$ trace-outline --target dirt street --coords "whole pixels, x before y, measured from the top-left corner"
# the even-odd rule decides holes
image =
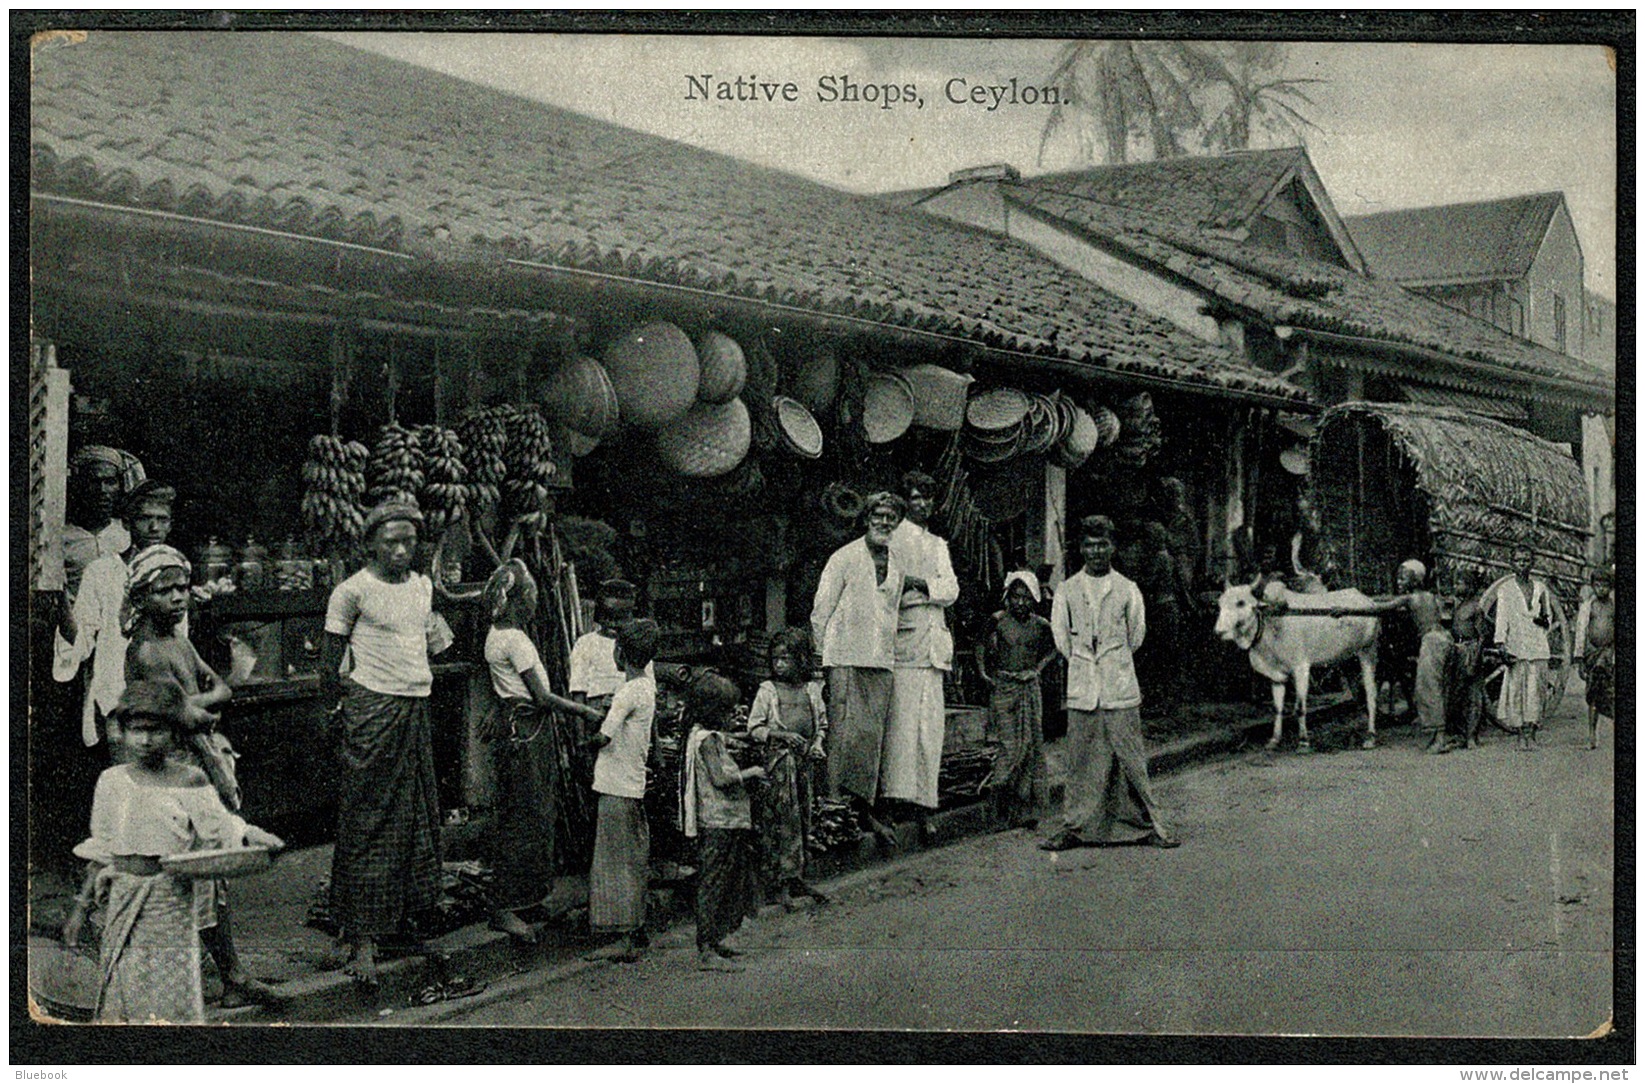
[[[1185,845],[1176,851],[1130,848],[1048,854],[1022,831],[976,839],[847,880],[835,905],[819,911],[760,918],[732,939],[748,953],[746,974],[697,972],[688,929],[675,931],[637,965],[604,964],[554,981],[523,975],[448,1024],[1065,1030],[1107,1032],[1382,1035],[1567,1036],[1589,1034],[1608,1019],[1611,989],[1613,784],[1611,727],[1603,723],[1598,751],[1589,752],[1572,695],[1534,753],[1495,733],[1482,749],[1426,757],[1411,730],[1387,732],[1383,749],[1248,754],[1167,777],[1157,788]]]

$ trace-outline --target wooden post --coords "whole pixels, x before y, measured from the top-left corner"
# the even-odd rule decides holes
[[[333,437],[340,436],[341,414],[347,403],[352,372],[352,328],[340,322],[332,326],[328,356],[331,381],[330,396],[330,432]]]
[[[446,401],[448,394],[445,360],[445,346],[447,341],[444,336],[438,336],[433,340],[434,364],[434,384],[433,388],[434,406],[434,424],[441,426],[446,425]]]
[[[1051,573],[1045,583],[1045,591],[1053,591],[1063,580],[1063,570],[1069,560],[1064,547],[1068,538],[1068,471],[1049,462],[1040,478],[1039,492],[1028,500],[1028,530],[1026,534],[1026,557],[1029,567],[1050,566]]]
[[[65,587],[62,535],[66,524],[68,413],[71,391],[70,374],[57,365],[54,343],[35,343],[35,363],[31,368],[31,392],[29,406],[29,451],[32,493],[33,589],[37,591],[60,591]]]
[[[394,338],[390,337],[388,341],[388,357],[385,363],[385,380],[387,415],[387,423],[394,426],[397,422],[397,394],[400,382],[400,373]]]

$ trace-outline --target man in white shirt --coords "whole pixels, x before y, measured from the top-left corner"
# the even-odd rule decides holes
[[[893,697],[893,672],[899,612],[905,577],[889,542],[907,507],[901,498],[888,492],[874,494],[864,503],[865,536],[838,549],[828,560],[820,578],[811,615],[812,636],[827,674],[827,706],[831,729],[827,743],[830,791],[837,797],[845,797],[886,850],[896,847],[894,834],[872,811],[880,793],[882,764]]]
[[[946,541],[928,529],[936,494],[936,483],[929,475],[911,471],[903,477],[903,495],[907,503],[907,515],[892,534],[890,545],[904,574],[894,655],[893,694],[882,771],[882,791],[885,798],[910,802],[926,811],[939,807],[937,786],[945,729],[943,675],[952,668],[953,638],[946,626],[945,610],[957,600],[959,592]]]
[[[115,743],[119,735],[111,715],[125,686],[125,661],[128,638],[121,624],[129,579],[128,561],[138,550],[167,541],[171,527],[175,489],[155,481],[145,481],[135,488],[124,503],[123,516],[131,530],[128,550],[101,555],[87,565],[73,605],[64,610],[54,642],[53,677],[60,682],[69,682],[86,669],[83,664],[91,661],[81,716],[81,737],[85,747],[93,747],[105,738],[101,728],[107,727],[112,756],[121,754]],[[179,631],[185,638],[188,634],[186,615]]]
[[[1143,598],[1135,583],[1113,569],[1113,522],[1103,515],[1082,519],[1080,549],[1085,567],[1058,587],[1053,601],[1052,630],[1057,649],[1068,661],[1067,694],[1067,777],[1061,828],[1039,846],[1056,852],[1083,846],[1138,843],[1169,849],[1179,843],[1164,827],[1149,782],[1140,711],[1141,697],[1132,654],[1142,645],[1146,629]]]
[[[1529,544],[1521,542],[1514,547],[1510,562],[1516,576],[1502,584],[1497,594],[1493,641],[1509,660],[1497,704],[1499,724],[1518,735],[1520,748],[1533,748],[1540,723],[1545,678],[1551,653],[1548,632],[1554,614],[1546,583],[1532,575],[1534,556]]]

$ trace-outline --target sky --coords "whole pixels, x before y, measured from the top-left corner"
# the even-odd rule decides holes
[[[788,171],[857,193],[943,185],[951,171],[1003,161],[1029,174],[1081,165],[1077,139],[1058,136],[1040,153],[1047,106],[1026,101],[1024,88],[1045,86],[1061,42],[1042,40],[396,33],[327,33],[331,38],[574,111]],[[1342,215],[1560,190],[1566,195],[1584,253],[1588,288],[1615,299],[1616,86],[1607,51],[1594,46],[1293,43],[1286,47],[1285,76],[1325,80],[1305,87],[1315,103],[1305,141],[1314,164]],[[1255,147],[1298,142],[1287,136],[1255,140]],[[873,101],[846,101],[848,83]]]

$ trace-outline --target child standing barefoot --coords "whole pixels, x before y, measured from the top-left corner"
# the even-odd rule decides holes
[[[700,970],[739,971],[744,969],[723,942],[753,909],[754,883],[750,799],[744,782],[765,777],[764,767],[739,768],[731,755],[731,740],[725,732],[738,696],[734,684],[719,675],[706,675],[693,686],[689,707],[695,723],[688,736],[685,752],[684,834],[700,842],[696,890],[696,939]]]
[[[213,711],[232,697],[232,689],[203,661],[184,630],[189,596],[190,565],[181,552],[168,545],[155,543],[133,555],[127,600],[136,617],[125,659],[126,681],[174,680],[185,695],[182,737],[173,749],[173,759],[203,769],[227,810],[237,812],[242,805],[235,763],[236,754],[226,738],[214,730],[219,716]],[[284,1001],[272,987],[252,977],[241,962],[233,937],[226,881],[202,882],[196,888],[200,935],[217,968],[223,985],[222,1006],[228,1009],[254,1003],[278,1008]],[[129,758],[134,751],[123,747],[116,760]]]
[[[536,942],[536,933],[516,912],[541,901],[551,876],[560,796],[553,784],[562,739],[549,709],[560,708],[599,723],[603,713],[551,694],[539,652],[521,625],[536,611],[538,588],[525,563],[514,558],[497,569],[486,583],[484,599],[492,621],[483,650],[499,705],[481,736],[492,748],[498,787],[497,817],[489,841],[496,878],[490,926],[526,943]]]
[[[1013,571],[1007,578],[1004,612],[995,614],[993,628],[983,644],[978,661],[984,679],[992,688],[987,719],[987,738],[1001,747],[987,784],[999,819],[1012,828],[1036,828],[1039,808],[1046,799],[1046,778],[1043,751],[1041,674],[1057,653],[1049,621],[1031,611],[1041,596],[1038,581],[1031,571]]]
[[[808,639],[801,630],[789,630],[773,638],[768,657],[772,679],[759,685],[747,720],[750,737],[766,745],[766,784],[754,799],[754,832],[765,890],[788,910],[793,910],[795,894],[826,904],[828,898],[804,880],[813,790],[813,768],[823,761],[827,722],[822,682],[807,680],[812,670]]]
[[[599,750],[595,765],[593,787],[598,797],[593,860],[590,875],[590,923],[594,933],[621,935],[613,952],[594,954],[594,958],[609,958],[621,962],[634,962],[650,943],[645,929],[649,831],[643,806],[646,764],[651,745],[656,703],[656,684],[646,672],[657,647],[657,623],[643,618],[621,626],[616,636],[615,661],[624,671],[626,682],[615,692],[599,732],[588,743]]]
[[[159,868],[162,856],[248,844],[280,851],[285,843],[229,812],[200,768],[172,761],[170,755],[181,735],[186,704],[184,691],[174,681],[130,682],[115,709],[134,760],[105,770],[97,781],[89,838],[74,850],[90,862],[87,881],[64,928],[64,941],[71,947],[78,942],[94,888],[105,917],[100,954],[102,976],[96,1019],[109,1022],[204,1023],[204,1012],[195,898],[199,883],[175,877]]]

